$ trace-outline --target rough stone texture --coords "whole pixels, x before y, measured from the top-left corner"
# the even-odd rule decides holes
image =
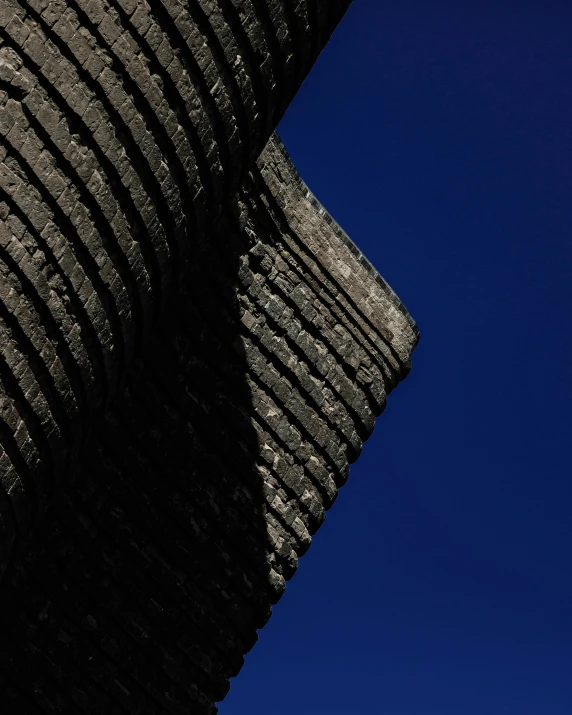
[[[213,713],[295,570],[384,407],[387,393],[406,375],[419,333],[401,302],[305,187],[277,137],[270,134],[350,0],[165,0],[155,3],[138,0],[0,1],[0,511],[3,578],[0,585],[0,704],[4,713]]]
[[[0,179],[2,230],[0,241],[4,270],[0,331],[5,347],[0,372],[4,402],[1,515],[5,564],[18,534],[26,534],[42,509],[50,491],[68,469],[96,415],[105,410],[142,345],[149,338],[202,233],[207,235],[226,202],[233,197],[252,161],[258,154],[349,2],[302,0],[266,3],[262,0],[172,0],[147,4],[146,0],[0,0]]]

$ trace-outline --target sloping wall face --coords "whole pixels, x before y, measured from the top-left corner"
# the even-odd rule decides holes
[[[0,571],[5,567],[15,543],[29,532],[57,484],[64,479],[93,422],[108,408],[126,373],[157,324],[202,235],[210,237],[212,225],[232,197],[351,0],[160,0],[0,0],[0,390],[3,398],[0,425]]]
[[[24,714],[199,715],[213,714],[306,550],[384,407],[386,396],[408,372],[418,330],[398,298],[305,187],[273,130],[351,0],[0,0],[0,577],[0,712]]]
[[[0,680],[3,703],[17,713],[155,713],[179,715],[214,713],[250,649],[320,525],[384,407],[387,393],[406,375],[417,338],[416,328],[401,304],[306,191],[277,138],[273,137],[207,240],[199,238],[188,270],[154,335],[127,378],[117,400],[96,425],[67,484],[52,503],[27,551],[13,560],[2,583]]]

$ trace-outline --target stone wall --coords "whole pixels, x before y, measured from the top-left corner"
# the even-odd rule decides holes
[[[419,332],[402,303],[302,182],[273,129],[349,2],[310,0],[168,0],[148,4],[143,0],[0,1],[0,504],[3,579],[0,583],[0,712],[39,715],[48,713],[210,715],[222,699],[323,520],[384,407],[388,393],[406,376]]]
[[[4,618],[0,618],[0,634],[5,645],[0,671],[6,679],[5,693],[21,711],[34,704],[30,712],[141,713],[210,713],[222,698],[267,619],[338,493],[385,403],[387,393],[406,375],[417,336],[414,324],[343,242],[303,191],[279,142],[273,138],[209,239],[199,244],[192,264],[157,331],[127,379],[120,397],[96,426],[65,489],[53,503],[26,554],[14,560],[3,581]]]
[[[27,533],[72,461],[97,415],[108,407],[126,372],[159,321],[172,290],[181,277],[201,235],[207,235],[223,207],[234,195],[350,0],[217,0],[148,2],[144,0],[0,0],[0,268],[2,272],[0,390],[4,396],[0,434],[0,514],[2,530],[0,568],[6,563],[16,538]]]

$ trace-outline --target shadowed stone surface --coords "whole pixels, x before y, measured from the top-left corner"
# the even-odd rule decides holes
[[[387,395],[407,373],[419,332],[401,302],[305,187],[273,130],[349,2],[254,0],[183,1],[97,0],[0,2],[0,503],[3,577],[0,583],[0,704],[10,713],[213,713],[295,570],[384,407]]]

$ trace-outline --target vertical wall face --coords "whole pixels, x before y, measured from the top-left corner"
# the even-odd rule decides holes
[[[3,397],[0,432],[0,567],[4,568],[17,537],[25,535],[66,473],[97,416],[108,407],[131,364],[157,324],[201,237],[211,238],[212,224],[234,195],[350,0],[206,0],[155,2],[144,0],[0,0],[0,391]]]
[[[27,552],[14,560],[3,581],[0,634],[5,644],[0,670],[4,701],[17,712],[46,712],[203,714],[214,712],[264,624],[337,495],[385,403],[387,393],[406,375],[417,338],[416,327],[401,304],[340,233],[301,183],[278,140],[273,138],[207,239],[200,240],[193,260],[157,331],[127,379],[119,397],[95,428],[67,485],[52,504]]]

